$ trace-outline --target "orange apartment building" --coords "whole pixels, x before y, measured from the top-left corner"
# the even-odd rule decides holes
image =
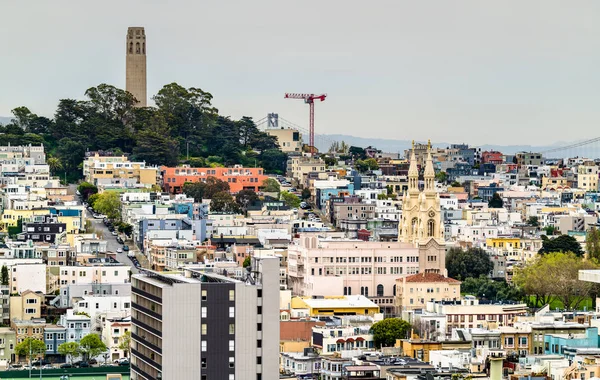
[[[236,193],[242,190],[247,189],[258,191],[260,187],[267,178],[262,168],[245,168],[239,165],[229,168],[218,167],[212,168],[193,168],[188,166],[170,167],[161,166],[162,182],[163,190],[173,194],[178,194],[182,192],[183,185],[188,182],[195,183],[200,181],[205,182],[208,177],[214,177],[229,183],[231,193]]]

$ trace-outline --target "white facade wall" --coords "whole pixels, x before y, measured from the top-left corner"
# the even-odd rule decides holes
[[[46,264],[21,264],[19,265],[15,265],[9,268],[9,274],[11,286],[11,293],[21,293],[26,290],[30,290],[36,292],[41,292],[45,294],[47,286],[46,281]]]
[[[78,285],[85,284],[90,284],[129,283],[129,274],[130,266],[116,265],[114,266],[92,266],[88,267],[78,266],[61,266],[59,274],[60,278],[60,286],[65,285],[74,284]]]

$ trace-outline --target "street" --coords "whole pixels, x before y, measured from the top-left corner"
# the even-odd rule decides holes
[[[132,267],[131,269],[133,274],[139,273],[139,270],[134,266],[132,262],[127,255],[127,252],[118,253],[116,249],[122,248],[122,244],[119,244],[116,240],[116,236],[113,236],[101,219],[88,218],[91,222],[93,227],[97,234],[107,241],[107,251],[116,253],[116,260],[125,265],[128,265]],[[135,252],[138,252],[132,241],[125,241],[125,244],[129,246],[129,248]],[[137,255],[139,260],[139,253],[138,255]]]

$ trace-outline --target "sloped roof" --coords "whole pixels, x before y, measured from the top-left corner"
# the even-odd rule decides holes
[[[405,280],[406,282],[417,283],[437,283],[435,282],[443,283],[447,283],[460,284],[461,282],[455,279],[450,278],[442,275],[438,273],[427,273],[423,272],[406,277]]]

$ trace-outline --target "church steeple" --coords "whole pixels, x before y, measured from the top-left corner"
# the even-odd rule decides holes
[[[435,191],[434,183],[435,179],[435,171],[433,166],[433,162],[431,152],[431,143],[429,139],[428,144],[427,156],[425,168],[424,175],[425,188],[424,189],[426,193],[430,193]]]
[[[415,194],[419,192],[418,185],[418,179],[419,175],[417,163],[414,146],[414,139],[412,143],[412,148],[410,160],[410,164],[408,174],[408,189],[410,194]]]

